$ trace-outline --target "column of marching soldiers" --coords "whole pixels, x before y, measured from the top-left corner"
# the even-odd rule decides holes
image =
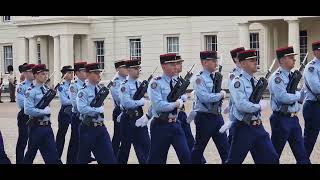
[[[214,142],[220,155],[221,163],[238,164],[243,162],[249,150],[256,164],[277,164],[287,140],[298,164],[307,164],[311,163],[309,159],[317,139],[320,127],[320,42],[312,43],[314,59],[307,63],[308,53],[298,70],[292,71],[295,65],[295,53],[292,46],[277,49],[275,58],[265,77],[257,79],[253,76],[257,71],[257,52],[253,50],[246,50],[242,47],[230,51],[232,59],[236,66],[228,78],[228,88],[230,92],[230,99],[228,107],[222,111],[222,103],[227,93],[221,89],[222,77],[221,72],[222,66],[218,66],[219,57],[215,51],[206,51],[200,52],[200,62],[203,69],[193,78],[194,100],[191,112],[186,114],[184,104],[188,100],[186,92],[193,75],[191,68],[184,77],[181,76],[183,59],[177,54],[166,54],[160,55],[160,62],[163,74],[157,77],[150,76],[146,81],[138,81],[141,70],[141,60],[122,60],[115,62],[116,75],[107,86],[99,85],[102,70],[97,63],[76,62],[73,66],[65,66],[61,69],[62,81],[53,88],[48,88],[48,70],[44,64],[26,64],[21,65],[23,80],[17,88],[17,103],[20,109],[17,117],[19,133],[16,148],[16,164],[32,164],[39,149],[45,163],[54,164],[62,164],[61,157],[64,148],[66,131],[71,124],[71,136],[68,148],[66,164],[85,164],[95,161],[100,164],[127,164],[130,150],[132,144],[140,164],[166,164],[169,147],[172,145],[181,164],[205,164],[204,151],[211,137]],[[104,124],[104,102],[110,91],[114,102],[113,118],[114,132],[112,140]],[[58,92],[61,104],[61,108],[58,116],[58,131],[55,139],[50,120],[51,116],[50,103]],[[271,135],[265,130],[261,118],[261,114],[268,105],[266,100],[262,96],[268,86],[271,95],[270,102],[273,113],[270,117]],[[3,139],[0,133],[0,163],[10,163],[3,146]],[[298,111],[302,108],[305,123],[303,135],[297,115]],[[145,97],[146,92],[152,104],[147,113],[142,110],[147,101]],[[195,138],[191,132],[190,123],[194,120],[196,131]],[[222,113],[229,114],[229,119],[224,123]],[[271,72],[277,60],[279,68]],[[299,83],[303,76],[303,83]]]

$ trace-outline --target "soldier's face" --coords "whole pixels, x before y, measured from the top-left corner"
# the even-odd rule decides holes
[[[177,74],[182,72],[182,62],[177,62],[176,66]]]
[[[280,63],[282,66],[283,67],[286,69],[290,69],[294,68],[295,62],[296,60],[294,56],[285,56],[287,57],[283,57],[280,62]]]
[[[35,77],[37,81],[41,83],[45,83],[47,81],[48,77],[48,73],[49,72],[45,71],[43,72],[42,72],[35,74]]]
[[[320,50],[314,50],[316,51],[312,51],[314,52],[314,56],[318,59],[320,59]]]
[[[76,74],[79,79],[84,80],[87,78],[87,72],[86,74],[85,70],[80,70],[82,71],[77,71]]]
[[[167,64],[162,64],[162,68],[165,74],[172,77],[173,76],[175,75],[177,71],[176,68],[176,63],[165,63]]]
[[[101,78],[101,72],[99,71],[96,71],[88,73],[89,74],[88,77],[89,81],[94,84],[98,84]]]
[[[30,81],[30,80],[34,80],[34,76],[32,72],[25,72],[24,75],[26,79]]]
[[[130,77],[135,78],[139,78],[140,72],[140,67],[137,67],[133,68],[129,68],[128,72],[129,70],[129,73]]]
[[[69,81],[71,81],[72,80],[74,75],[73,76],[73,71],[70,71],[65,74],[65,79]]]
[[[246,71],[250,73],[254,73],[257,72],[257,62],[256,58],[253,59],[245,60],[241,62],[241,64],[242,68],[246,70]]]
[[[128,72],[128,68],[124,67],[119,67],[118,70],[120,75],[123,76],[127,76],[129,71]]]
[[[202,61],[202,64],[204,68],[210,72],[214,72],[216,70],[217,64],[217,60],[213,60],[215,59],[211,60],[208,60]]]

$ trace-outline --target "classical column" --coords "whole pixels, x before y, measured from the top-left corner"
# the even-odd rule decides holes
[[[299,30],[299,20],[295,19],[291,20],[287,20],[288,26],[288,44],[289,46],[293,46],[294,50],[294,52],[298,54],[296,57],[297,61],[298,60],[296,64],[295,63],[295,67],[299,67],[300,65],[300,63],[298,63],[300,59],[300,47]]]
[[[41,62],[42,64],[46,64],[49,68],[48,59],[48,41],[47,36],[44,36],[40,37],[40,56]]]
[[[59,74],[60,70],[60,37],[57,35],[53,37],[54,41],[54,54],[53,52],[54,60],[54,71],[56,71],[54,76],[53,81],[55,85],[59,82],[60,78],[59,80],[60,72]]]
[[[238,23],[239,27],[239,34],[240,46],[242,46],[246,49],[249,49],[250,48],[249,29],[249,23]]]
[[[28,40],[28,39],[24,37],[18,37],[18,41],[17,56],[18,65],[20,65],[26,62],[27,64],[29,61],[29,50],[28,45],[29,47]]]
[[[38,38],[34,36],[32,37],[27,38],[29,39],[29,63],[32,64],[38,64],[37,49],[37,45],[36,38]]]
[[[75,35],[71,34],[62,34],[64,35],[60,35],[60,49],[61,67],[67,65],[73,65],[74,63],[74,54],[73,37]]]

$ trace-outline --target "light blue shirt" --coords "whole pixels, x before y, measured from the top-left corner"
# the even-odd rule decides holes
[[[215,89],[212,78],[209,76],[212,74],[214,79],[214,73],[210,73],[209,71],[205,70],[203,70],[196,75],[194,86],[195,96],[195,102],[194,111],[199,112],[204,112],[208,113],[213,112],[213,103],[220,101],[223,97],[224,96],[220,93],[215,93],[214,89]]]
[[[120,106],[120,87],[121,83],[125,81],[126,80],[126,76],[123,76],[125,77],[119,75],[119,73],[117,73],[112,81],[113,81],[113,85],[110,89],[112,97],[114,101],[114,106]]]
[[[229,75],[228,85],[228,89],[230,90],[232,85],[232,80],[236,77],[240,75],[242,70],[240,67],[236,66],[237,67],[233,69],[233,70]],[[229,118],[231,121],[235,121],[236,119],[233,115],[232,113],[234,105],[234,98],[233,100],[232,96],[230,92],[229,105]]]
[[[232,109],[232,113],[235,117],[237,120],[242,121],[243,118],[246,113],[255,113],[255,114],[252,119],[253,120],[260,119],[261,114],[257,113],[261,108],[259,104],[255,104],[249,101],[249,98],[253,90],[250,79],[254,78],[254,84],[256,85],[257,81],[254,77],[248,74],[246,71],[242,70],[240,75],[234,78],[231,83],[230,91],[231,95],[235,101],[234,102],[234,108]]]
[[[17,103],[20,109],[23,109],[24,107],[24,103],[26,90],[30,87],[31,87],[32,83],[32,81],[25,80],[19,84],[17,88]]]
[[[70,92],[69,87],[70,89],[70,82],[69,82],[65,80],[61,84],[58,89],[59,93],[59,96],[60,102],[62,106],[71,105]]]
[[[273,111],[279,111],[282,105],[286,104],[290,106],[288,106],[288,112],[298,112],[300,108],[298,102],[300,98],[300,93],[297,93],[293,94],[287,93],[286,89],[289,82],[289,77],[290,71],[285,69],[281,67],[280,67],[270,76],[269,81],[269,89],[271,96],[271,107]],[[288,104],[292,104],[293,105],[290,105]]]
[[[73,82],[75,83],[71,83],[69,89],[70,87],[69,93],[70,91],[70,99],[72,106],[73,107],[72,112],[76,113],[78,112],[76,100],[78,91],[82,88],[83,88],[85,84],[86,83],[82,81],[78,78],[75,78],[77,79]]]
[[[143,106],[144,104],[144,99],[137,100],[133,100],[133,97],[137,90],[137,87],[139,87],[141,83],[140,81],[128,77],[128,79],[121,83],[120,88],[120,103],[123,108],[128,109],[135,109],[140,106]]]
[[[24,112],[25,114],[30,116],[31,117],[38,117],[49,116],[45,114],[42,112],[44,111],[43,109],[39,109],[35,107],[37,105],[44,95],[48,90],[44,85],[42,85],[35,83],[37,84],[35,84],[28,88],[25,94],[24,108]]]
[[[312,94],[320,95],[320,60],[315,58],[313,60],[308,63],[304,71],[304,84],[306,95],[306,100],[317,101],[316,97]],[[311,90],[311,91],[306,87],[306,82]],[[313,93],[311,93],[312,90]]]
[[[172,86],[174,86],[176,82],[174,79],[164,74],[160,76],[152,79],[148,86],[147,92],[151,102],[152,110],[152,115],[155,117],[159,117],[159,113],[164,112],[169,112],[175,110],[176,106],[175,107],[175,102],[168,102],[167,97],[171,91],[170,84],[171,79],[172,81]],[[171,114],[170,112],[170,118],[174,118],[178,115],[176,114]]]

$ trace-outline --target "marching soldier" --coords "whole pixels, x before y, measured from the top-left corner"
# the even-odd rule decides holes
[[[76,62],[78,63],[74,63],[74,70],[76,78],[75,79],[74,83],[71,83],[69,91],[70,91],[70,98],[72,106],[72,110],[71,131],[71,135],[68,149],[67,158],[67,164],[77,164],[78,155],[79,149],[79,126],[81,122],[80,118],[80,114],[77,108],[77,105],[76,100],[77,94],[80,89],[85,86],[86,74],[85,66],[88,62]]]
[[[214,78],[214,73],[216,69],[217,65],[217,52],[213,51],[205,51],[200,53],[201,62],[203,69],[196,77],[194,85],[195,95],[196,94],[194,111],[196,112],[195,120],[196,130],[196,141],[192,153],[192,162],[195,164],[201,164],[201,158],[209,140],[212,138],[216,145],[220,155],[223,164],[225,162],[228,155],[229,145],[226,133],[219,133],[219,130],[224,123],[222,115],[220,109],[218,112],[214,112],[213,105],[215,103],[219,103],[219,101],[225,98],[226,92],[222,90],[221,92],[215,92]]]
[[[23,74],[24,68],[24,66],[28,64],[27,63],[23,63],[25,64],[19,65],[18,69],[20,73],[20,83],[24,81],[25,79],[24,72]]]
[[[176,82],[174,79],[177,71],[176,68],[176,62],[182,61],[181,56],[174,54],[165,54],[160,56],[160,61],[163,71],[162,75],[153,79],[150,83],[148,87],[148,94],[151,101],[153,119],[150,126],[151,141],[151,145],[148,163],[151,164],[164,164],[166,163],[168,151],[171,144],[172,144],[176,152],[178,157],[181,164],[191,164],[191,159],[190,152],[187,144],[184,132],[179,121],[177,121],[177,109],[181,109],[184,103],[182,99],[178,99],[177,101],[173,102],[168,102],[167,97],[170,92],[174,86]],[[167,112],[170,116],[166,116]]]
[[[233,131],[232,125],[235,120],[236,120],[234,116],[232,114],[232,109],[234,105],[234,101],[231,95],[230,96],[229,103],[228,107],[224,110],[224,114],[230,113],[229,114],[229,120],[221,127],[220,132],[223,133],[229,130],[229,133],[228,138],[229,144],[231,144]],[[241,67],[238,59],[237,56],[238,53],[244,51],[245,49],[244,47],[240,47],[230,51],[231,56],[233,61],[236,66],[233,70],[229,75],[228,85],[228,89],[231,89],[231,83],[233,79],[241,74]]]
[[[9,158],[8,158],[6,153],[5,152],[3,140],[2,135],[0,130],[0,164],[11,164],[11,162]]]
[[[137,100],[133,99],[133,97],[136,92],[141,84],[142,83],[138,80],[140,72],[141,66],[141,60],[131,60],[126,63],[128,70],[128,79],[123,82],[120,87],[120,101],[123,108],[123,113],[121,116],[120,124],[121,144],[119,149],[118,158],[118,164],[127,164],[131,146],[133,144],[138,160],[140,164],[146,164],[148,158],[150,147],[150,139],[148,134],[148,130],[146,126],[142,127],[137,127],[135,122],[142,118],[146,118],[144,115],[142,106],[146,103],[144,98]]]
[[[280,67],[274,72],[270,78],[269,84],[269,88],[271,96],[271,106],[273,113],[270,118],[271,130],[272,130],[271,137],[272,142],[279,156],[280,156],[287,141],[288,141],[296,160],[298,164],[308,164],[311,162],[307,156],[303,141],[302,132],[297,115],[300,108],[299,102],[301,105],[303,101],[302,97],[301,92],[298,91],[294,94],[288,93],[286,89],[289,81],[292,77],[293,72],[291,70],[294,66],[296,60],[294,57],[295,54],[292,45],[291,47],[281,48],[276,50],[277,57]],[[288,104],[290,104],[287,111],[282,111],[281,107]]]
[[[40,64],[33,67],[32,71],[35,79],[35,83],[27,90],[25,94],[24,109],[25,114],[29,115],[30,123],[29,122],[28,147],[24,159],[24,164],[32,164],[33,161],[37,153],[38,148],[46,164],[62,164],[58,157],[53,131],[51,127],[50,117],[51,113],[49,105],[43,109],[38,109],[36,106],[40,101],[44,95],[48,90],[45,86],[45,82],[47,81],[48,77],[48,70],[45,64]]]
[[[98,84],[100,80],[102,71],[100,68],[98,63],[92,63],[85,66],[87,74],[88,81],[86,85],[78,92],[76,100],[77,102],[77,108],[80,113],[80,118],[82,121],[80,125],[80,140],[79,155],[78,160],[80,164],[84,164],[88,163],[88,156],[89,158],[92,151],[96,159],[99,164],[112,164],[116,163],[116,158],[115,158],[109,134],[103,122],[104,120],[104,109],[103,105],[100,107],[91,107],[90,104],[95,97],[98,93],[100,89]]]
[[[7,68],[7,69],[9,73],[8,78],[9,86],[10,102],[16,102],[15,99],[15,94],[16,82],[16,78],[13,71],[13,66],[11,65],[10,64]]]
[[[319,81],[320,77],[320,41],[312,43],[312,47],[314,58],[313,60],[309,62],[304,71],[304,86],[306,90],[306,100],[303,107],[303,116],[305,121],[304,132],[304,143],[306,150],[307,156],[310,157],[318,136],[320,128],[320,122],[319,118],[320,114],[320,85]]]
[[[20,113],[19,111],[17,118],[18,122],[18,138],[16,146],[16,164],[22,164],[23,162],[24,154],[28,139],[28,128],[27,124],[26,124],[29,119],[29,116],[24,113],[24,102],[26,97],[25,96],[26,90],[32,86],[33,84],[34,77],[32,72],[32,68],[36,65],[34,64],[27,64],[22,66],[20,70],[21,70],[22,76],[24,76],[25,80],[18,85],[17,90],[17,103],[20,109]]]
[[[233,137],[230,150],[228,157],[227,163],[232,164],[239,164],[243,162],[248,152],[251,151],[251,156],[255,159],[255,163],[264,164],[268,163],[272,163],[279,164],[279,158],[273,146],[268,133],[265,130],[262,124],[261,117],[261,112],[266,106],[266,102],[262,101],[261,100],[259,104],[255,104],[249,101],[249,98],[257,82],[253,75],[257,70],[257,52],[254,50],[246,50],[238,53],[238,58],[242,68],[241,74],[233,79],[230,91],[231,95],[234,100],[234,108],[232,108],[232,113],[236,120],[234,126]],[[246,113],[252,113],[253,115],[252,119],[249,122],[249,124],[243,121],[243,118]]]
[[[119,60],[121,61],[117,61],[114,63],[117,73],[113,79],[113,84],[110,90],[111,90],[111,94],[114,102],[114,107],[112,116],[114,124],[114,131],[112,139],[112,145],[116,158],[119,150],[121,140],[120,135],[120,122],[117,121],[117,117],[121,114],[120,103],[120,84],[124,81],[125,81],[128,74],[128,70],[126,64],[126,60]]]
[[[70,96],[70,92],[69,90],[71,82],[73,79],[73,73],[74,69],[70,66],[64,66],[61,70],[62,76],[64,80],[58,89],[59,93],[59,98],[61,105],[61,107],[58,116],[58,131],[56,137],[56,144],[59,158],[61,158],[63,152],[65,141],[65,136],[66,134],[72,119],[72,106]],[[69,149],[71,144],[73,143],[69,143]]]

